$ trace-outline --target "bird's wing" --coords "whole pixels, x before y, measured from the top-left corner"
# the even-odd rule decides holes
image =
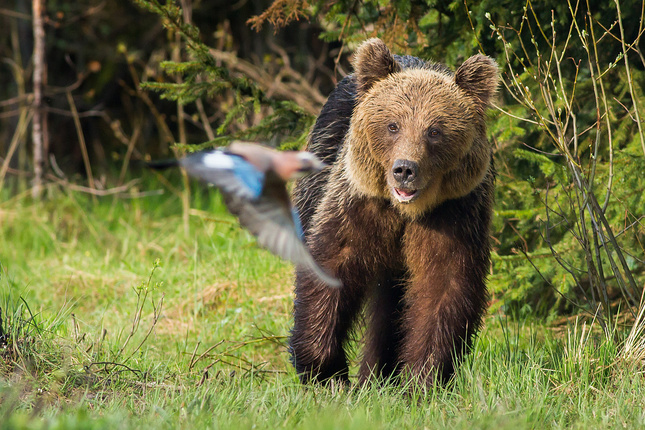
[[[316,263],[301,239],[301,233],[295,224],[290,203],[287,192],[282,182],[282,190],[273,190],[273,192],[264,193],[258,199],[248,200],[235,196],[227,196],[227,205],[230,211],[238,216],[241,224],[251,232],[257,239],[257,243],[284,259],[289,260],[295,264],[311,271],[321,280],[328,285],[334,287],[342,286],[340,281],[327,273]],[[276,198],[276,192],[280,194],[284,193],[283,198]]]
[[[262,192],[264,180],[264,173],[259,171],[252,165],[240,156],[226,153],[220,150],[216,150],[192,154],[180,160],[180,164],[190,175],[217,186],[223,193],[238,196],[245,199],[257,199]]]

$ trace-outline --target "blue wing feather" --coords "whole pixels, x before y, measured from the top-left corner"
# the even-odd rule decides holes
[[[304,242],[304,234],[299,214],[294,206],[291,210],[291,213],[295,229],[299,239],[303,242]]]
[[[240,156],[224,152],[220,150],[214,150],[189,155],[180,161],[181,165],[192,175],[216,186],[226,193],[253,200],[259,198],[262,192],[265,180],[265,173],[260,171]]]
[[[249,191],[251,191],[253,198],[258,198],[261,194],[263,189],[265,178],[265,174],[257,169],[241,157],[234,155],[229,155],[233,160],[234,166],[231,171],[237,180],[247,187]]]

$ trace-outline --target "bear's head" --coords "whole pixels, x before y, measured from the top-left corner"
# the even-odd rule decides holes
[[[471,56],[453,73],[442,67],[429,63],[419,67],[402,68],[382,41],[378,39],[370,39],[359,46],[354,58],[357,99],[345,145],[344,169],[354,192],[364,195],[390,199],[400,212],[412,218],[418,217],[447,200],[461,197],[471,192],[483,179],[490,167],[491,148],[486,136],[485,112],[498,86],[498,67],[494,60],[482,55]]]

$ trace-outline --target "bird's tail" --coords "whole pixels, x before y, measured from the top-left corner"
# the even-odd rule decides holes
[[[166,160],[158,160],[147,162],[144,164],[148,167],[157,170],[161,170],[165,169],[179,166],[179,160],[175,159],[168,159]]]

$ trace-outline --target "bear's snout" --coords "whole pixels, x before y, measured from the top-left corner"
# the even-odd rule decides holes
[[[392,191],[395,198],[401,203],[409,203],[415,200],[419,194],[416,181],[419,175],[419,164],[413,161],[404,159],[397,159],[392,166],[392,176],[395,182],[392,186]]]
[[[392,168],[393,176],[397,183],[402,186],[411,184],[418,176],[419,169],[419,165],[415,162],[409,160],[401,159],[397,159],[394,163]]]

